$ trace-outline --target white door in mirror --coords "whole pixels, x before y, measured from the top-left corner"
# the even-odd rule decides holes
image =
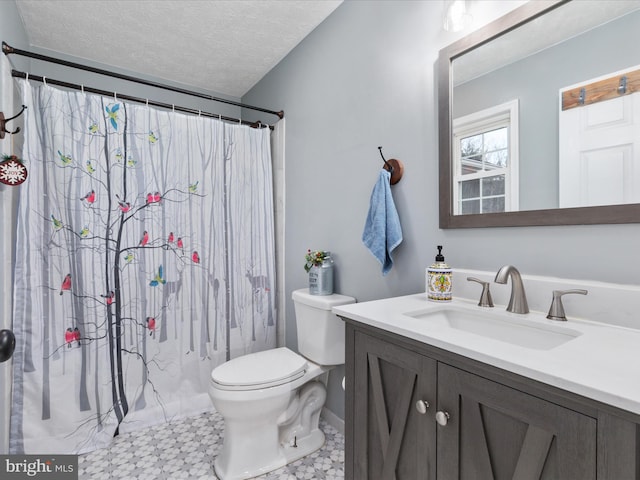
[[[636,203],[640,202],[640,93],[632,93],[608,100],[560,111],[559,160],[559,207],[563,208]]]

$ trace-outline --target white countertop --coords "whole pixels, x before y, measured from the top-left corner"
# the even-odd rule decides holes
[[[428,301],[424,293],[334,307],[333,312],[341,316],[468,357],[541,382],[635,413],[640,415],[640,330],[581,320],[555,321],[546,319],[546,313],[534,312],[523,315],[506,312],[504,306],[497,305],[493,308],[478,307],[475,302],[454,299],[451,303],[437,303]],[[571,332],[576,337],[550,349],[529,348],[451,327],[445,322],[410,315],[434,312],[443,308],[468,314],[489,315],[503,321],[534,328]]]

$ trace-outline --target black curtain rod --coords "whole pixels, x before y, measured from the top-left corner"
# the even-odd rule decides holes
[[[183,107],[128,95],[115,92],[111,92],[81,85],[30,74],[12,69],[12,77],[23,78],[44,83],[82,91],[122,100],[126,100],[192,114],[209,117],[250,126],[254,128],[260,128],[267,127],[273,130],[273,127],[259,122],[252,122],[202,111],[193,108]]]
[[[179,93],[202,98],[239,107],[267,113],[278,116],[280,119],[284,118],[284,110],[276,111],[232,101],[193,91],[154,82],[140,78],[88,66],[56,58],[19,49],[12,47],[3,41],[2,44],[2,50],[5,55],[14,54],[23,56],[82,70],[102,75],[142,84],[153,87],[168,90]]]

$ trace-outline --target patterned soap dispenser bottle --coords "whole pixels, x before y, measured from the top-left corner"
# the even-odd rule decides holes
[[[442,246],[437,246],[438,252],[435,258],[435,263],[426,269],[426,275],[427,293],[429,301],[442,302],[449,302],[452,298],[452,270],[450,266],[445,263],[445,259],[442,253]]]

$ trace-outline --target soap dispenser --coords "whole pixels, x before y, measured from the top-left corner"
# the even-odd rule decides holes
[[[437,246],[438,252],[435,258],[435,263],[426,269],[426,275],[427,293],[429,301],[442,302],[449,302],[452,298],[452,270],[450,266],[445,263],[445,259],[442,253],[442,246]]]

